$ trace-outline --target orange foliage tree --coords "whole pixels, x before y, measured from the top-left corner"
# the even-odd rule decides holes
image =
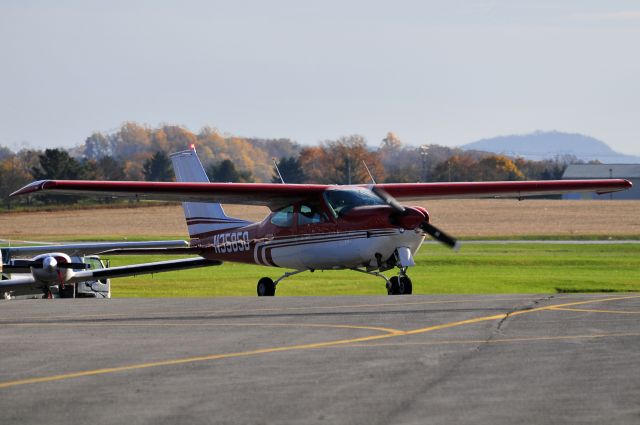
[[[322,142],[319,146],[305,148],[301,151],[299,160],[302,168],[307,177],[309,182],[323,184],[354,184],[371,182],[371,179],[364,165],[365,163],[377,181],[383,181],[385,177],[385,172],[378,153],[370,150],[367,146],[364,137],[357,135],[350,135],[335,140]]]

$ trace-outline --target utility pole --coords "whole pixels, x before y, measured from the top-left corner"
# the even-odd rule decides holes
[[[422,161],[422,166],[421,181],[423,182],[427,182],[428,177],[427,160],[429,148],[429,146],[425,144],[424,144],[419,147],[419,153],[421,157]]]
[[[348,185],[351,185],[351,162],[350,157],[348,154],[346,158],[347,172],[347,179]]]
[[[609,178],[612,179],[613,177],[613,170],[611,167],[609,170]],[[613,192],[611,192],[610,195],[610,200],[614,199],[613,198]]]

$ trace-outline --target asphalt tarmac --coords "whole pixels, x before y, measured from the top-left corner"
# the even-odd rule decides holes
[[[491,296],[465,295],[445,296],[301,297],[185,299],[17,300],[0,302],[0,423],[75,424],[487,424],[640,423],[640,294],[515,295]]]

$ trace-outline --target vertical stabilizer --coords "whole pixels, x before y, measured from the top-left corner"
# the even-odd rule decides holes
[[[182,203],[190,237],[193,238],[201,238],[212,232],[239,227],[249,224],[250,222],[244,220],[228,217],[225,213],[220,203],[206,203],[184,202]],[[193,182],[208,183],[209,180],[193,146],[188,150],[170,154],[177,182]]]

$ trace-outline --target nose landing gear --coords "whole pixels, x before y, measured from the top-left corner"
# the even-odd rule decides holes
[[[394,276],[390,278],[386,286],[388,295],[408,295],[412,294],[412,282],[408,276],[404,273],[402,273],[398,276]]]
[[[410,278],[406,274],[407,267],[401,268],[398,276],[394,276],[390,278],[385,277],[384,275],[378,272],[365,270],[356,268],[351,269],[351,270],[379,277],[385,280],[388,295],[408,295],[412,294],[412,282]]]

